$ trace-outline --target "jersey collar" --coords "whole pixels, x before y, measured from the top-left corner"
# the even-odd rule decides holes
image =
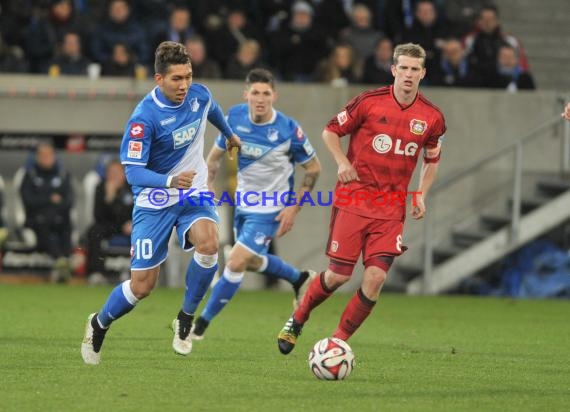
[[[276,111],[273,107],[272,110],[272,115],[269,121],[262,123],[255,123],[251,116],[251,112],[250,114],[249,109],[248,107],[248,117],[251,123],[257,126],[261,126],[268,125],[274,123],[274,122],[276,118]]]
[[[397,99],[394,94],[393,87],[393,85],[391,85],[390,88],[390,93],[395,103],[400,107],[402,111],[405,110],[406,110],[413,106],[418,99],[420,95],[420,91],[418,90],[414,99],[409,105],[405,106],[402,105]]]
[[[166,103],[171,103],[163,94],[158,86],[156,86],[151,92],[151,94],[152,98],[156,105],[157,105],[161,108],[177,108],[181,107],[186,99],[181,103],[178,105],[172,106],[174,105],[171,105]]]

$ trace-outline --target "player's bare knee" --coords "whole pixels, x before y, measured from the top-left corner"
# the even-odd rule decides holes
[[[230,257],[226,265],[230,271],[235,272],[246,272],[244,271],[248,268],[249,260],[241,257],[231,256]]]
[[[330,288],[331,289],[335,289],[341,286],[345,283],[350,279],[350,277],[343,274],[336,273],[328,269],[325,273],[325,280],[326,286]]]
[[[150,295],[154,288],[154,284],[148,281],[139,281],[131,280],[131,289],[134,296],[139,300],[143,299]]]
[[[219,246],[217,239],[208,239],[196,245],[196,252],[201,254],[204,255],[212,255],[217,254]]]

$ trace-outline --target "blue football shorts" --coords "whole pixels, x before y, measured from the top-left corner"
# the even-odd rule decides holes
[[[131,270],[138,270],[150,269],[156,267],[166,260],[168,252],[168,241],[175,226],[181,248],[186,251],[191,251],[195,247],[186,239],[186,235],[192,225],[198,220],[207,219],[219,224],[219,218],[215,206],[194,206],[185,201],[183,206],[176,204],[166,208],[160,209],[143,208],[135,206],[133,212],[133,221],[131,239]]]
[[[267,253],[269,246],[277,231],[280,223],[274,219],[280,212],[266,213],[260,213],[246,212],[241,209],[237,209],[234,218],[234,233],[237,243],[248,249],[253,253],[258,255],[262,255]]]

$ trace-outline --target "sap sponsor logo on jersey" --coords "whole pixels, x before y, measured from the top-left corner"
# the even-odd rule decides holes
[[[172,117],[167,118],[160,121],[160,125],[163,126],[165,126],[172,123],[176,121],[176,116],[172,116]]]
[[[174,145],[174,149],[178,149],[186,146],[190,144],[194,139],[199,128],[200,120],[197,120],[193,122],[173,131],[172,133]]]
[[[127,157],[129,158],[136,159],[142,159],[143,142],[139,141],[130,141],[129,140]]]
[[[385,134],[380,134],[375,136],[372,143],[373,149],[377,152],[381,154],[387,154],[394,146],[394,153],[398,155],[413,156],[415,155],[418,148],[418,144],[414,142],[410,142],[404,145],[401,139],[397,138],[394,145],[391,137]]]
[[[410,122],[410,131],[414,134],[418,135],[422,135],[425,131],[427,128],[427,122],[422,120],[412,119]]]
[[[253,159],[257,159],[261,157],[266,153],[267,153],[270,148],[262,145],[252,143],[248,143],[242,142],[242,145],[240,153],[244,157]]]
[[[341,126],[346,123],[348,119],[346,110],[343,111],[337,114],[337,119],[339,123]]]
[[[279,136],[279,134],[278,130],[273,128],[269,128],[267,132],[267,137],[270,142],[274,142],[278,140]]]
[[[144,124],[142,123],[132,123],[130,127],[130,137],[135,138],[143,138],[144,136]]]
[[[308,139],[303,143],[303,147],[307,155],[309,156],[311,155],[315,152],[314,149]]]

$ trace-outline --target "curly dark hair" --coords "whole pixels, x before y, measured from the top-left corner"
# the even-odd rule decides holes
[[[169,67],[172,65],[187,64],[191,64],[191,58],[186,49],[185,46],[180,43],[169,41],[165,41],[160,43],[155,52],[155,61],[154,66],[155,72],[164,75],[168,72]]]

